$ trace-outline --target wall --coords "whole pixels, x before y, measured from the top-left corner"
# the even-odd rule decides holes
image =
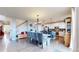
[[[54,27],[65,28],[66,28],[66,24],[63,22],[58,23],[49,24],[45,25],[52,29],[53,28],[54,30]]]
[[[31,28],[32,29],[34,33],[35,31],[40,32],[42,29],[42,27],[39,23],[38,25],[34,22],[28,22],[28,23],[27,27],[28,25],[28,30],[29,32]],[[30,27],[29,25],[32,24],[34,26]]]
[[[17,32],[18,34],[23,31],[30,31],[31,28],[35,33],[36,28],[37,30],[37,25],[34,24],[36,23],[31,22],[27,22],[29,23],[26,23],[18,27],[17,28]],[[57,26],[57,27],[62,28],[66,28],[66,24],[63,22],[59,22],[61,23],[56,23],[44,25],[47,26],[51,29],[52,29]],[[37,31],[39,32],[43,30],[42,27],[42,25],[38,25],[38,30]],[[28,25],[32,24],[34,26],[31,27]],[[18,22],[19,22],[19,21],[18,20]]]
[[[19,33],[23,31],[30,31],[30,29],[33,29],[34,32],[37,28],[37,24],[36,26],[35,23],[33,21],[29,21],[29,22],[24,24],[17,28],[17,33]],[[50,27],[48,28],[52,28],[51,29],[55,27],[56,26],[58,26],[60,28],[66,28],[66,26],[64,22],[60,22],[62,23],[57,23],[49,24],[45,25]],[[42,31],[43,27],[42,29],[42,25],[38,25],[38,32]],[[15,24],[21,24],[19,23],[26,21],[24,20],[17,19],[17,22],[19,22]],[[67,17],[70,17],[72,15],[68,14],[70,15],[63,16],[61,20]],[[30,28],[29,24],[33,24],[32,28],[31,26]]]
[[[36,29],[38,33],[39,32],[42,31],[42,26],[40,25],[39,24],[37,29],[37,24],[36,26],[35,22],[28,21],[30,22],[27,22],[22,25],[18,27],[17,28],[17,34],[21,33],[23,30],[23,32],[26,31],[30,31],[30,29],[34,30],[31,32],[35,32]],[[34,26],[30,27],[30,25],[31,24]],[[22,20],[18,21],[20,20],[17,21],[20,22],[24,20]],[[20,24],[19,22],[18,25]]]
[[[4,32],[5,32],[9,33],[10,31],[10,25],[4,25],[3,28],[4,28]]]
[[[17,30],[17,34],[19,34],[20,33],[28,30],[28,27],[27,22],[19,26],[18,25],[24,22],[26,20],[21,20],[17,19],[19,20],[15,19],[17,20],[16,23],[17,25],[16,24],[17,28],[16,26]]]
[[[2,21],[6,19],[6,17],[2,15],[0,15],[0,20]]]

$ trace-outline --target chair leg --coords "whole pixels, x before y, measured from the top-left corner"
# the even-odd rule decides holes
[[[42,48],[45,48],[46,46],[46,42],[43,42],[42,44]]]

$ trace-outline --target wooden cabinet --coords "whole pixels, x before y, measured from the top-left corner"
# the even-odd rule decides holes
[[[64,44],[64,37],[61,36],[60,35],[58,40],[60,44],[61,43]]]
[[[67,47],[71,46],[70,45],[71,34],[67,32],[65,36],[64,42],[65,40],[65,46]]]
[[[59,41],[60,43],[64,44],[64,31],[60,30],[59,33]]]
[[[70,45],[71,33],[71,17],[67,17],[65,20],[66,26],[66,31],[64,40],[65,42],[65,46],[67,47],[71,46]]]

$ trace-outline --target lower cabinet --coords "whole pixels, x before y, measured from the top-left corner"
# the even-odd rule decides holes
[[[71,36],[70,38],[71,34],[67,32],[65,36],[64,42],[65,40],[65,46],[68,47],[70,46],[70,40]]]

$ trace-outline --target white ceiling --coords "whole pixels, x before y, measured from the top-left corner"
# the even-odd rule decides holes
[[[65,16],[70,15],[71,15],[71,8],[67,7],[69,8],[65,7],[0,7],[0,14],[3,15],[14,18],[20,19],[31,20],[29,19],[34,20],[36,20],[36,15],[39,15],[39,19],[45,20],[46,19],[55,19],[53,20],[58,19],[59,19]]]

